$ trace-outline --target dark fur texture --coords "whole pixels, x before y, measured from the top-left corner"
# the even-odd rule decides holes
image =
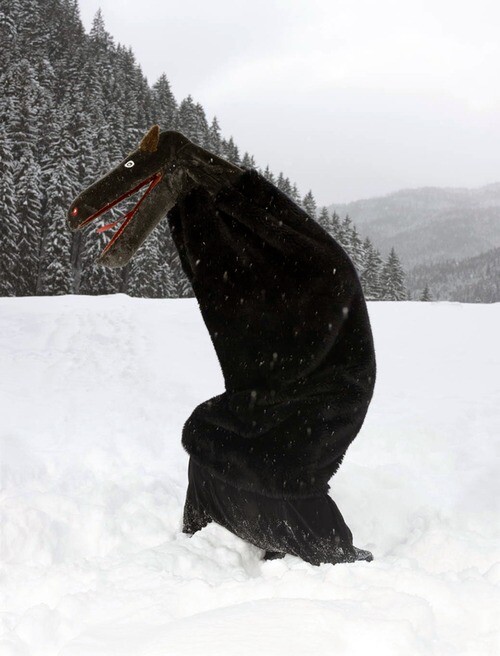
[[[255,171],[245,171],[236,183],[221,190],[215,197],[199,186],[180,199],[167,217],[185,271],[191,282],[222,368],[226,392],[198,405],[184,425],[182,443],[187,452],[215,475],[244,489],[282,498],[304,497],[328,491],[328,480],[336,472],[350,443],[361,429],[373,392],[376,370],[372,335],[365,300],[355,268],[343,248],[298,206]]]

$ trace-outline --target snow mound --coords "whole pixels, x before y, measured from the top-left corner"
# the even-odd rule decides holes
[[[0,633],[0,652],[6,656],[106,656],[223,655],[382,654],[386,656],[442,654],[495,655],[500,652],[500,638],[495,631],[500,579],[498,476],[495,460],[500,432],[500,306],[447,303],[369,303],[378,361],[378,382],[366,422],[331,484],[331,493],[353,531],[356,546],[372,550],[375,561],[314,567],[290,555],[278,561],[262,561],[263,552],[213,523],[191,538],[181,533],[182,508],[187,484],[187,456],[180,444],[181,427],[195,405],[224,389],[214,350],[194,300],[146,300],[119,295],[98,297],[0,298],[0,422],[2,555]]]

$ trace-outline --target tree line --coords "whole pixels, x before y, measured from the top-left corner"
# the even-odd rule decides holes
[[[135,149],[146,130],[156,122],[164,129],[178,129],[196,143],[237,164],[256,169],[314,217],[348,252],[357,269],[368,300],[406,300],[405,274],[394,248],[385,261],[368,238],[363,241],[348,215],[343,219],[323,208],[319,211],[311,190],[302,197],[298,189],[283,173],[273,174],[267,166],[261,170],[250,153],[241,154],[232,137],[224,138],[216,117],[209,121],[202,106],[189,96],[178,103],[165,73],[150,87],[131,49],[115,42],[106,30],[100,9],[88,34],[84,31],[76,0],[0,0],[0,77],[2,88],[0,100],[0,296],[126,293],[133,296],[157,298],[191,296],[193,292],[183,272],[166,220],[161,222],[126,268],[113,270],[94,263],[110,238],[109,233],[95,233],[95,226],[72,234],[66,224],[67,208],[78,193],[107,172],[131,150]],[[118,218],[128,207],[110,210],[109,221]]]
[[[475,256],[462,259],[452,259],[442,262],[423,264],[413,268],[408,275],[408,284],[410,289],[419,290],[425,283],[432,291],[432,298],[436,300],[444,300],[468,303],[492,303],[500,301],[500,248],[498,247]]]

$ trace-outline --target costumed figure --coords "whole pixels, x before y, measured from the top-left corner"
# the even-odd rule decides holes
[[[314,564],[372,560],[371,553],[354,547],[352,534],[328,492],[329,483],[362,425],[373,393],[376,371],[374,347],[366,303],[355,267],[345,251],[313,218],[256,171],[238,167],[196,145],[179,132],[161,131],[155,124],[143,138],[138,148],[75,199],[68,211],[68,223],[73,230],[82,228],[143,187],[145,192],[133,209],[127,213],[97,261],[108,267],[124,267],[160,220],[166,216],[183,269],[190,281],[222,369],[226,390],[196,407],[184,425],[181,442],[189,455],[189,480],[183,518],[183,531],[193,534],[212,520],[264,550],[266,559],[292,554]]]

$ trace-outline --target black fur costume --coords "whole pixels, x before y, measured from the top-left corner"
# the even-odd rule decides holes
[[[301,499],[327,493],[329,480],[337,470],[348,447],[362,426],[373,392],[376,372],[374,348],[365,300],[355,268],[342,247],[289,198],[252,169],[245,171],[236,182],[212,196],[199,185],[180,198],[167,217],[183,268],[191,282],[223,372],[226,391],[198,406],[184,425],[182,443],[192,460],[221,482],[251,493],[281,499]]]
[[[344,251],[313,219],[255,171],[246,171],[193,143],[178,131],[163,131],[155,124],[131,153],[111,171],[79,194],[67,211],[69,228],[78,231],[142,188],[146,191],[131,210],[104,229],[120,224],[97,261],[112,268],[125,266],[166,214],[184,270],[191,281],[224,374],[226,392],[198,406],[184,425],[182,442],[190,456],[189,481],[183,515],[183,532],[194,533],[212,520],[266,551],[266,558],[292,554],[314,564],[373,559],[370,553],[353,547],[352,534],[328,492],[328,482],[363,423],[375,384],[375,356],[366,305],[354,266]]]

